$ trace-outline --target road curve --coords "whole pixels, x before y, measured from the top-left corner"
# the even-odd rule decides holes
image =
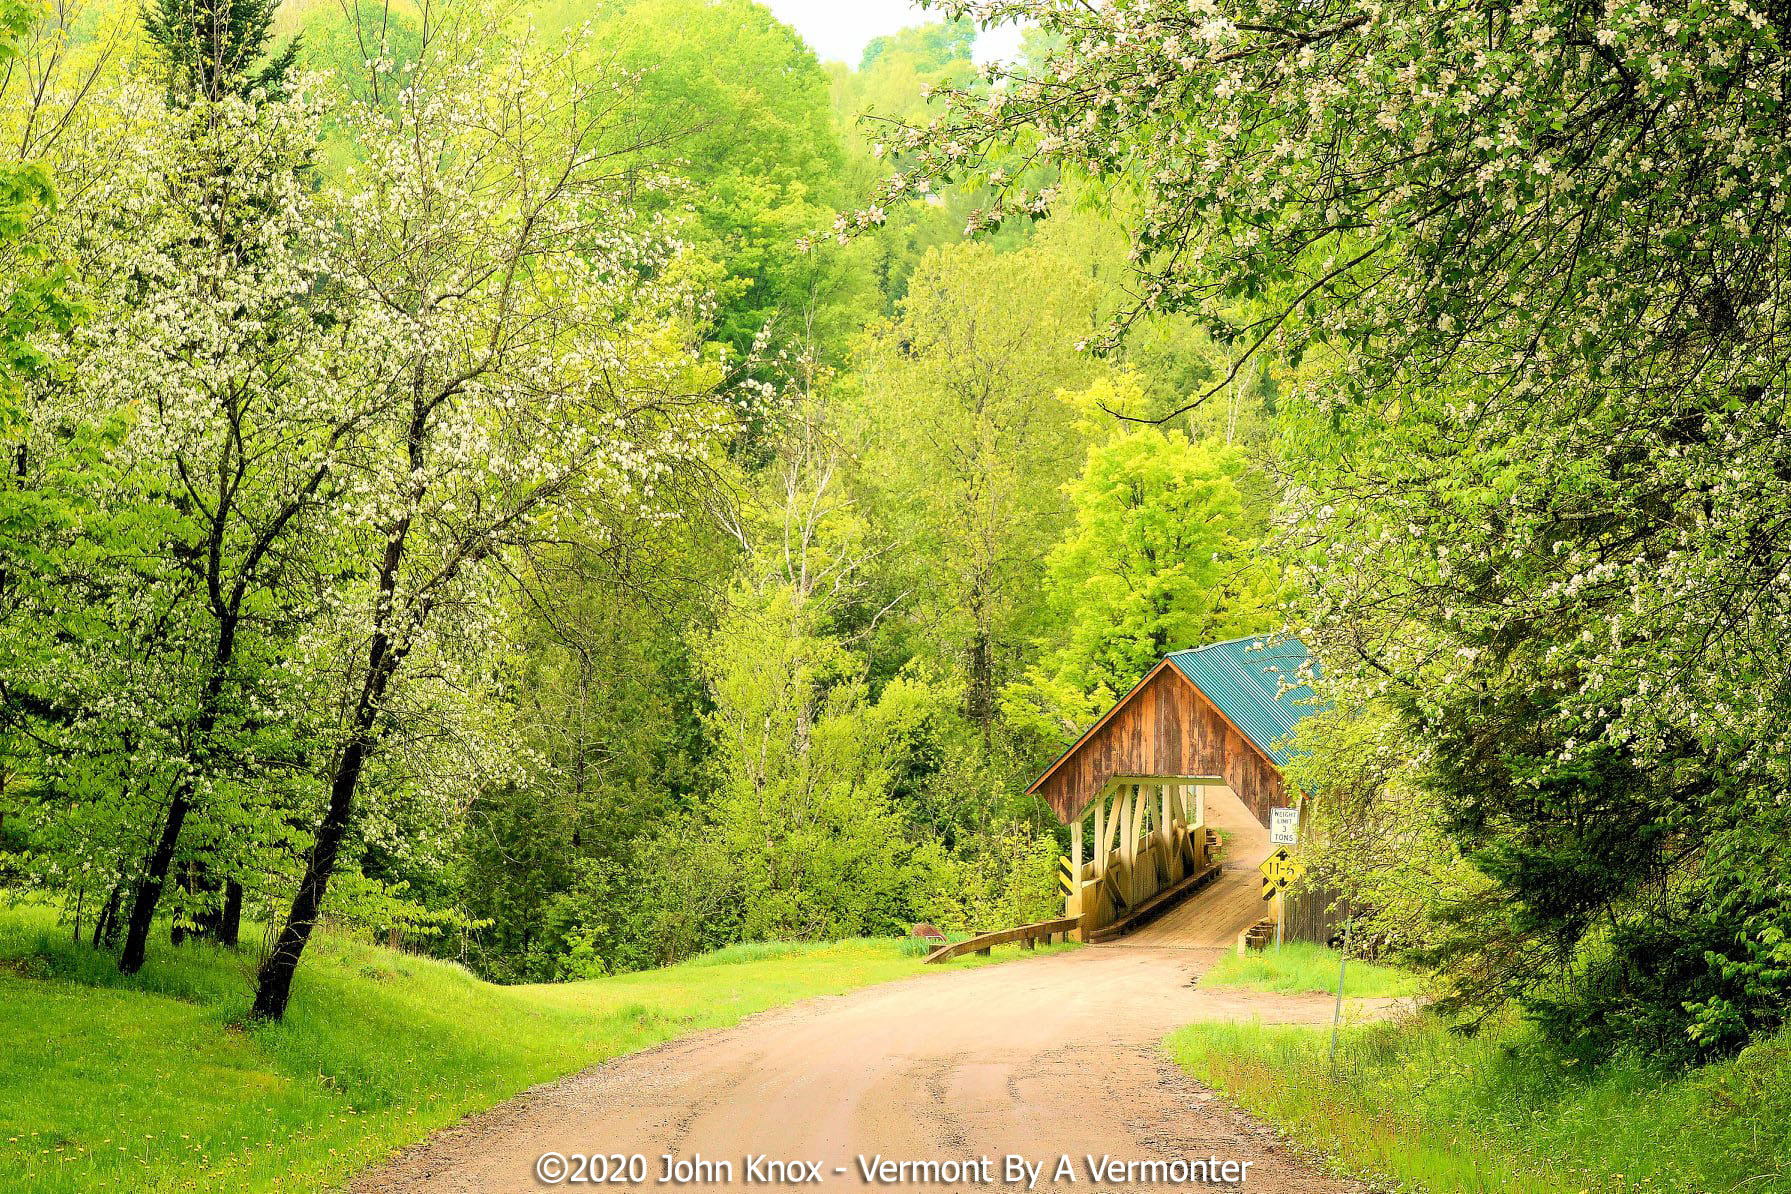
[[[823,1185],[839,1190],[884,1189],[951,1191],[979,1188],[974,1182],[865,1184],[856,1168],[861,1154],[908,1162],[1017,1154],[1045,1164],[1034,1189],[1226,1189],[1226,1185],[1090,1181],[1083,1154],[1125,1161],[1226,1160],[1250,1163],[1241,1189],[1276,1194],[1359,1191],[1359,1186],[1323,1174],[1280,1144],[1272,1132],[1233,1110],[1170,1064],[1159,1046],[1166,1032],[1195,1019],[1238,1018],[1324,1023],[1331,1013],[1328,999],[1198,990],[1194,984],[1219,951],[1131,946],[1093,947],[977,969],[931,973],[837,997],[815,999],[612,1061],[525,1095],[433,1137],[359,1179],[352,1188],[365,1194],[540,1191],[533,1167],[542,1152],[644,1154],[648,1180],[609,1189],[680,1188],[656,1185],[663,1154],[731,1161],[735,1180],[682,1189],[792,1189],[745,1182],[749,1154],[818,1163]],[[1077,1183],[1050,1180],[1059,1155],[1072,1158]]]

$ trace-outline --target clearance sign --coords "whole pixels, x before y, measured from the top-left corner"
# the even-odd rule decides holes
[[[1264,901],[1270,900],[1302,876],[1306,869],[1304,865],[1293,858],[1287,849],[1281,847],[1261,863],[1259,868],[1263,876],[1262,897]]]

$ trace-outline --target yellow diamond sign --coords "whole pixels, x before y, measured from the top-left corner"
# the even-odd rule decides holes
[[[1292,857],[1288,850],[1283,848],[1277,850],[1261,863],[1259,868],[1263,875],[1262,898],[1266,901],[1301,877],[1307,868]]]

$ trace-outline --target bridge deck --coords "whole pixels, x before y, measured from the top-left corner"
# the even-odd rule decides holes
[[[1271,910],[1261,899],[1261,876],[1257,865],[1272,852],[1267,830],[1235,795],[1225,788],[1208,787],[1205,797],[1205,824],[1219,831],[1224,841],[1221,876],[1202,889],[1112,945],[1165,948],[1206,948],[1234,946],[1238,936]]]

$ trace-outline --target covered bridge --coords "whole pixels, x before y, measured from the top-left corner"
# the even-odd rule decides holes
[[[1222,876],[1216,852],[1223,839],[1225,862],[1240,873],[1231,886],[1249,899],[1225,903],[1227,924],[1213,930],[1220,936],[1245,912],[1261,915],[1253,869],[1269,851],[1267,832],[1271,809],[1291,805],[1282,770],[1289,757],[1288,737],[1298,723],[1318,710],[1308,679],[1315,677],[1315,661],[1299,641],[1257,637],[1226,641],[1172,653],[1159,663],[1034,781],[1027,791],[1042,797],[1072,830],[1066,915],[1078,918],[1081,938],[1097,940],[1127,931]]]

